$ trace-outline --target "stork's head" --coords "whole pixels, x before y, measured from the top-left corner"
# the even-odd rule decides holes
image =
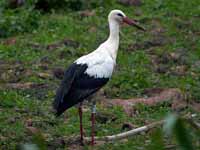
[[[109,13],[108,18],[109,22],[113,22],[114,21],[120,24],[123,23],[127,23],[125,24],[131,25],[137,27],[137,28],[142,30],[145,31],[145,29],[139,25],[137,21],[133,19],[129,19],[121,10],[113,10]]]

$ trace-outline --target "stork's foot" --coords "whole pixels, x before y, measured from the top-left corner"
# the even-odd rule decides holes
[[[82,146],[86,145],[84,143],[84,140],[80,138],[80,145]]]
[[[80,141],[80,145],[83,146],[86,144],[84,138],[86,135],[84,129],[82,127],[82,132],[80,132],[80,139],[79,137]]]
[[[90,145],[93,146],[97,143],[95,141],[91,141]]]

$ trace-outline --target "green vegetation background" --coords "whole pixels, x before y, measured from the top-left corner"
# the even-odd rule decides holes
[[[9,8],[11,7],[6,0],[0,1],[0,119],[0,149],[15,149],[19,144],[28,143],[34,143],[34,138],[26,129],[27,123],[31,122],[34,127],[38,129],[43,133],[49,148],[66,149],[70,148],[69,145],[60,142],[62,137],[70,137],[79,133],[79,125],[78,116],[76,108],[70,109],[65,115],[58,119],[55,119],[51,110],[51,104],[60,81],[55,75],[60,70],[64,69],[77,58],[94,50],[102,42],[108,37],[108,31],[107,16],[111,9],[121,9],[131,18],[138,19],[143,26],[147,29],[147,32],[142,32],[132,27],[123,27],[120,39],[120,45],[116,69],[112,79],[103,91],[104,95],[108,98],[121,98],[148,97],[144,93],[145,90],[151,88],[178,88],[184,93],[187,101],[200,103],[200,7],[198,0],[178,0],[174,1],[168,0],[146,0],[132,6],[120,4],[117,0],[105,1],[92,1],[70,0],[57,2],[56,0],[49,2],[47,9],[41,5],[36,5],[37,1],[31,0],[26,2],[23,6],[16,8]],[[151,122],[157,120],[163,119],[171,110],[169,104],[162,104],[155,107],[149,107],[141,105],[137,106],[136,114],[132,117],[128,117],[120,107],[104,108],[98,105],[98,111],[108,113],[112,116],[114,115],[117,119],[106,123],[97,122],[97,136],[110,135],[121,131],[121,127],[124,122],[131,122],[137,127]],[[97,149],[149,149],[152,147],[152,140],[156,137],[153,131],[149,133],[131,138],[124,142],[117,142],[97,147]],[[90,111],[84,112],[84,126],[86,134],[90,135]],[[30,88],[12,88],[7,85],[13,85],[13,83],[33,83],[37,85]],[[200,146],[195,137],[191,132],[194,142],[195,148],[200,150]],[[164,144],[176,143],[173,138],[166,138]],[[193,113],[193,109],[188,109],[181,111],[182,115],[189,113]],[[84,145],[83,149],[89,149],[90,147]],[[155,134],[162,134],[162,132],[156,131]]]

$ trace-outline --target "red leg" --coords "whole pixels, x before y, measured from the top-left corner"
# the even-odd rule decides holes
[[[91,120],[92,122],[92,129],[91,133],[92,131],[91,136],[91,144],[92,146],[96,143],[94,141],[95,127],[95,117],[96,109],[96,105],[93,105],[92,108]]]
[[[80,123],[80,134],[81,140],[81,144],[83,144],[83,132],[82,119],[82,105],[81,103],[79,107],[79,111]]]

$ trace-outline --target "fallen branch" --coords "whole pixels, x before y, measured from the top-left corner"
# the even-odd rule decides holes
[[[138,134],[142,132],[145,132],[151,129],[161,125],[164,123],[164,120],[160,120],[162,121],[159,121],[152,123],[148,125],[143,126],[135,129],[133,129],[129,131],[124,132],[114,135],[109,136],[95,137],[95,140],[98,141],[103,141],[107,142],[116,140],[120,140],[126,138],[127,138],[136,134]],[[84,141],[87,142],[88,142],[92,139],[89,137],[84,137]]]
[[[191,119],[189,119],[189,122],[194,128],[199,129],[200,129],[200,123],[196,122]]]
[[[190,117],[186,117],[186,119],[184,120],[188,121],[189,124],[194,127],[194,128],[199,130],[200,128],[200,123],[195,121],[196,120],[191,119],[197,116],[196,115],[195,113],[194,115],[193,115]]]
[[[135,129],[117,134],[108,136],[96,137],[95,138],[96,141],[100,141],[109,142],[113,141],[118,140],[124,139],[132,136],[143,132],[149,131],[149,130],[162,125],[164,124],[165,120],[160,120],[162,121],[157,121],[152,123],[148,125],[143,126]],[[194,122],[192,119],[193,118],[197,116],[193,114],[193,115],[190,116],[186,116],[182,118],[189,121],[187,122],[191,122],[195,123],[195,127],[198,128],[200,127],[199,123]],[[84,137],[84,142],[86,143],[90,142],[91,138],[89,137]]]

